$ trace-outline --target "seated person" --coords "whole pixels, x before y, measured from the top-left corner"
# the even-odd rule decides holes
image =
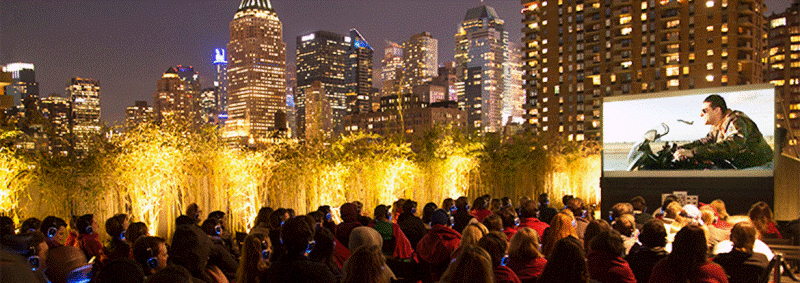
[[[753,251],[754,244],[756,239],[756,230],[754,225],[748,222],[739,222],[732,228],[730,237],[733,244],[733,249],[727,253],[719,254],[712,260],[721,265],[728,276],[729,282],[733,283],[740,282],[762,282],[761,280],[769,263],[765,255]]]

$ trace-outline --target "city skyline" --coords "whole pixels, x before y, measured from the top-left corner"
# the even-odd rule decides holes
[[[35,64],[41,95],[46,96],[54,92],[64,96],[63,90],[73,76],[98,79],[102,88],[103,121],[110,125],[123,125],[125,118],[125,109],[137,100],[151,100],[156,88],[155,82],[169,66],[181,65],[192,66],[199,72],[203,87],[211,86],[215,76],[213,62],[214,48],[224,48],[229,39],[228,24],[240,2],[239,0],[216,1],[124,2],[118,1],[88,2],[16,1],[3,1],[0,11],[0,63],[23,62]],[[483,4],[493,6],[506,23],[510,41],[518,43],[520,36],[521,4],[517,1],[347,1],[325,2],[313,0],[273,0],[272,4],[285,26],[283,39],[287,44],[287,64],[294,64],[294,37],[314,30],[326,30],[344,34],[353,27],[369,38],[376,51],[374,68],[378,70],[385,40],[400,42],[415,34],[426,31],[439,41],[439,63],[452,61],[454,49],[453,37],[466,9]],[[766,0],[767,14],[782,12],[791,3],[777,0]]]

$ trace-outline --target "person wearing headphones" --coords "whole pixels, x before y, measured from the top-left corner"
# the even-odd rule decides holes
[[[39,230],[45,235],[45,241],[50,249],[57,248],[55,247],[63,246],[66,240],[65,236],[66,232],[67,223],[63,219],[53,216],[48,216],[43,220]]]
[[[133,245],[132,252],[135,261],[140,264],[146,275],[148,277],[154,274],[167,266],[168,254],[166,242],[163,238],[151,236],[143,236],[136,240]]]
[[[437,281],[447,268],[451,260],[451,254],[459,247],[461,240],[461,234],[451,228],[452,222],[446,211],[439,209],[434,212],[431,217],[431,223],[432,229],[421,239],[416,248],[417,253],[422,261],[431,267],[431,280]]]
[[[314,222],[305,218],[308,216],[299,216],[289,219],[285,222],[281,231],[281,238],[286,249],[286,254],[271,264],[271,266],[267,271],[266,279],[261,282],[312,282],[331,283],[336,282],[336,278],[324,264],[310,260],[307,255],[315,248],[315,242],[313,241],[314,229],[308,224]]]
[[[99,239],[99,232],[100,230],[93,214],[87,214],[78,218],[76,222],[76,227],[78,231],[77,245],[84,253],[89,261],[94,257],[96,263],[101,265],[105,262],[106,258],[103,245]]]

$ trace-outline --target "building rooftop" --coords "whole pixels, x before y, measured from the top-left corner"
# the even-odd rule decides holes
[[[240,11],[248,9],[254,9],[273,10],[270,0],[242,0],[239,6],[238,11]]]
[[[475,7],[468,10],[464,18],[464,21],[471,20],[486,18],[493,19],[500,19],[494,8],[486,5],[480,5],[482,6]]]

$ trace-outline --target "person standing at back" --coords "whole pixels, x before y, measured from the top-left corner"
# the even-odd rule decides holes
[[[550,202],[549,197],[547,193],[543,193],[538,196],[539,210],[539,215],[538,219],[545,223],[550,223],[552,219],[558,212],[558,210],[549,206]]]

